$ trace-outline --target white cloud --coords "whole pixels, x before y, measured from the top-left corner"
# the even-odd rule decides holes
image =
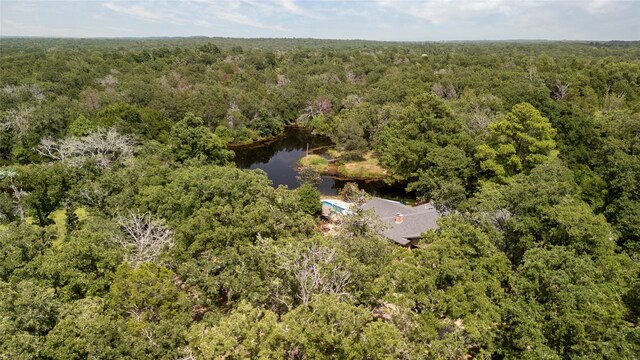
[[[502,15],[510,15],[521,12],[523,8],[528,8],[535,7],[545,2],[541,0],[531,0],[518,2],[511,0],[438,0],[414,1],[382,0],[378,0],[379,6],[386,10],[391,10],[425,20],[435,25],[439,25],[462,20],[472,20],[478,17],[497,14]]]
[[[359,38],[393,40],[448,39],[498,39],[529,38],[570,39],[638,39],[637,24],[640,20],[640,0],[362,0],[82,0],[0,0],[0,32],[9,35],[67,36],[185,36],[190,35],[272,37],[283,36],[338,38]],[[285,29],[281,24],[285,24],[290,30]],[[132,28],[125,32],[127,26]]]
[[[143,8],[139,6],[133,6],[121,5],[113,3],[104,3],[103,6],[113,11],[133,16],[151,20],[160,20],[164,18],[161,12],[156,12]]]
[[[209,24],[209,19],[214,18],[228,22],[244,25],[260,29],[267,29],[279,31],[284,31],[283,27],[279,25],[273,25],[267,24],[259,20],[260,15],[273,13],[277,10],[272,4],[253,0],[228,0],[224,1],[212,0],[191,0],[190,4],[196,5],[196,8],[189,11],[200,19],[196,22],[191,22],[197,25],[207,27],[205,24]]]
[[[30,24],[4,19],[0,25],[0,36],[36,36],[59,37],[100,37],[123,36],[127,36],[132,34],[132,30],[125,28],[106,28],[98,29],[87,27],[80,27],[76,26],[70,27],[56,27],[34,24]]]
[[[605,12],[613,10],[612,8],[614,8],[616,4],[616,2],[612,0],[593,0],[586,3],[586,10],[590,13],[595,14],[593,13],[598,13]]]
[[[242,14],[236,12],[232,12],[226,11],[228,12],[218,12],[214,15],[220,19],[244,25],[250,26],[258,28],[263,28],[267,27],[264,24],[257,20]]]
[[[318,19],[321,17],[302,8],[295,3],[294,0],[278,0],[278,3],[283,10],[292,14],[307,17]]]
[[[159,22],[163,21],[178,25],[187,23],[187,19],[183,18],[173,9],[148,3],[143,4],[147,6],[137,5],[123,5],[111,2],[103,3],[103,6],[113,11],[135,17],[150,21]]]
[[[212,28],[216,19],[225,22],[238,24],[260,29],[268,29],[280,31],[284,30],[282,26],[267,24],[260,20],[260,14],[276,12],[278,8],[272,3],[262,2],[254,0],[191,0],[183,2],[174,1],[162,2],[139,2],[135,4],[123,4],[111,2],[104,3],[103,6],[113,11],[153,22],[167,22],[178,25],[194,25],[199,27]],[[295,4],[286,4],[288,11],[304,12],[304,10],[297,8]]]

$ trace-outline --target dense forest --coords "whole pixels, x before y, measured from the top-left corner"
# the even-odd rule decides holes
[[[224,39],[220,38],[84,40],[1,38],[0,51],[0,359],[386,359],[638,359],[640,355],[640,47],[637,43],[542,42],[396,43],[292,39]],[[331,234],[320,231],[320,195],[313,185],[314,174],[301,174],[299,189],[274,188],[264,172],[236,169],[231,146],[271,139],[293,125],[329,137],[345,161],[373,156],[386,171],[385,182],[402,185],[415,202],[431,201],[442,215],[437,229],[423,233],[418,249],[407,250],[381,236],[381,225],[370,212],[356,208]],[[350,186],[343,196],[361,199],[368,195]]]

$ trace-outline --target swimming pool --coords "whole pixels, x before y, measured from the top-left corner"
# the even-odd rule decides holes
[[[323,200],[322,203],[323,207],[325,206],[329,208],[331,213],[335,213],[344,215],[348,215],[352,213],[349,209],[349,204],[342,201],[336,200]]]

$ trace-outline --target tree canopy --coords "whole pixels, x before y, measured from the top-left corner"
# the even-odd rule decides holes
[[[640,50],[636,43],[596,42],[396,43],[299,39],[3,39],[0,43],[0,359],[389,359],[636,359],[640,357]],[[277,138],[291,125],[331,140],[340,159],[375,160],[388,184],[402,190],[402,200],[410,206],[432,203],[440,214],[437,228],[421,234],[410,251],[384,237],[390,225],[362,206],[371,196],[348,181],[338,194],[353,205],[348,216],[323,217],[318,170],[302,166],[297,190],[274,186],[263,171],[236,168],[233,149],[254,149]],[[340,164],[322,159],[329,173]]]

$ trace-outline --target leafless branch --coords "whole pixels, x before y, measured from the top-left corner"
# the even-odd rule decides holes
[[[323,96],[317,96],[314,100],[309,106],[304,109],[302,114],[298,117],[297,121],[302,121],[321,115],[326,115],[332,112],[333,110],[331,101],[327,98]]]
[[[22,196],[26,195],[28,193],[16,187],[12,179],[10,187],[13,192],[13,199],[14,211],[13,209],[14,214],[18,216],[23,223],[26,219],[25,212],[21,200]]]
[[[146,262],[157,262],[161,253],[166,249],[171,248],[174,244],[171,230],[160,220],[153,219],[149,213],[141,214],[130,210],[128,216],[119,218],[118,222],[125,236],[115,239],[128,251],[127,260],[137,265]]]
[[[559,101],[563,100],[568,94],[570,84],[563,84],[559,82],[557,84],[553,86],[551,93],[551,96],[554,100]]]
[[[133,156],[134,141],[131,137],[119,134],[114,128],[109,129],[100,129],[84,137],[72,137],[60,140],[53,140],[49,138],[43,139],[35,151],[45,157],[64,162],[72,166],[80,166],[89,160],[93,160],[96,164],[102,168],[108,168],[114,163],[121,162]]]
[[[13,214],[19,217],[21,221],[25,222],[25,213],[24,209],[22,205],[21,198],[28,193],[17,187],[15,183],[14,179],[17,174],[15,170],[9,168],[0,169],[0,179],[7,178],[9,179],[9,188],[12,192]],[[5,216],[1,214],[0,215]]]
[[[289,257],[283,254],[279,254],[281,262],[280,266],[282,269],[291,273],[294,280],[297,291],[296,295],[303,304],[308,303],[314,294],[333,294],[344,295],[346,287],[350,282],[351,272],[342,265],[337,262],[335,249],[322,246],[314,243],[310,245],[296,247],[293,252],[293,256]]]
[[[33,125],[31,119],[31,114],[34,112],[35,108],[22,104],[16,108],[8,110],[5,116],[0,119],[0,128],[6,131],[10,131],[20,138],[25,137]]]

